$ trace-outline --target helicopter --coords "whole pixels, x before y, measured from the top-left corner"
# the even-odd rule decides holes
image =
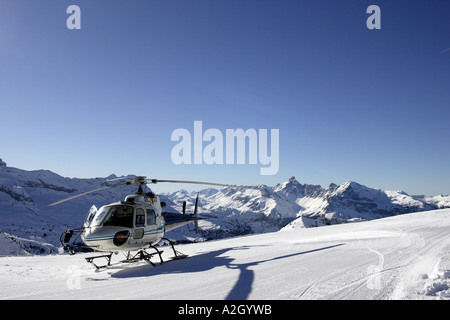
[[[149,179],[143,175],[130,178],[121,178],[109,180],[102,183],[109,183],[115,180],[127,179],[125,182],[100,188],[79,194],[53,203],[48,206],[54,206],[85,195],[107,189],[128,185],[135,185],[139,187],[134,194],[126,196],[123,200],[102,206],[98,210],[95,204],[90,208],[81,227],[64,231],[61,235],[60,241],[66,251],[73,256],[78,251],[88,248],[104,254],[85,258],[87,262],[91,263],[98,269],[105,268],[111,266],[112,254],[120,252],[124,253],[126,258],[118,263],[124,263],[145,260],[154,265],[150,259],[157,254],[162,264],[164,262],[161,255],[163,251],[155,246],[163,240],[169,242],[174,254],[173,260],[188,257],[175,249],[174,242],[163,236],[166,232],[194,222],[195,230],[198,234],[198,221],[208,217],[198,217],[197,213],[198,207],[198,192],[195,204],[194,213],[186,214],[186,204],[184,200],[182,213],[163,212],[166,204],[160,201],[159,197],[152,192],[144,192],[143,187],[148,184],[167,183],[197,184],[249,189],[248,187],[207,182],[176,180],[167,180]],[[106,264],[102,265],[97,264],[93,261],[101,258],[106,258]],[[80,238],[85,245],[78,244]],[[148,252],[147,249],[153,249],[153,252]]]

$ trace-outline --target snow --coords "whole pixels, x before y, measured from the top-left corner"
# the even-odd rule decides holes
[[[291,299],[450,299],[450,208],[401,215],[369,221],[311,228],[291,228],[276,232],[238,237],[177,246],[178,250],[190,256],[186,259],[169,261],[152,266],[146,262],[117,265],[98,271],[84,259],[94,253],[70,256],[66,254],[0,257],[0,299],[181,299],[185,300],[262,299],[284,300]],[[167,260],[173,255],[169,247],[164,247],[163,257]],[[120,255],[114,257],[115,261],[122,259]],[[0,241],[6,241],[2,232]]]

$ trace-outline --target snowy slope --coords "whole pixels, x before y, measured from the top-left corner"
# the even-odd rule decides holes
[[[450,210],[446,209],[401,215],[365,222],[327,226],[319,228],[297,228],[271,233],[239,237],[193,244],[178,245],[177,249],[189,255],[188,259],[171,261],[153,267],[145,262],[116,266],[98,272],[83,259],[92,254],[31,256],[21,257],[0,257],[0,299],[190,299],[194,300],[215,299],[450,299]],[[165,247],[164,256],[169,257],[171,252]]]

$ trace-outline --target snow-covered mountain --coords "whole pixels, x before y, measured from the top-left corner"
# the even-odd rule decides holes
[[[405,213],[450,207],[450,196],[412,196],[400,191],[385,191],[364,186],[354,182],[347,182],[340,186],[333,184],[326,188],[316,185],[301,184],[294,177],[273,187],[262,185],[249,189],[239,189],[225,188],[219,190],[211,188],[199,190],[199,214],[207,214],[209,219],[200,222],[201,232],[200,237],[194,235],[189,226],[171,231],[170,238],[181,240],[204,239],[212,239],[252,233],[260,233],[277,231],[284,228],[308,227],[375,219]],[[59,236],[64,229],[81,226],[87,212],[92,205],[101,206],[121,199],[135,191],[135,186],[127,186],[102,190],[50,208],[48,204],[77,194],[103,187],[103,180],[118,178],[114,175],[107,177],[87,179],[66,178],[46,170],[28,171],[6,166],[5,162],[1,161],[0,172],[0,240],[8,254],[41,253],[56,253],[60,247]],[[197,192],[189,193],[184,189],[173,193],[161,194],[161,200],[167,203],[167,211],[181,211],[183,200],[188,203],[187,210],[192,212]]]
[[[450,196],[427,197],[423,196],[411,196],[401,191],[385,191],[364,186],[355,182],[347,182],[339,186],[331,184],[326,188],[316,185],[301,184],[292,176],[289,180],[273,187],[263,185],[255,186],[253,190],[224,188],[210,195],[199,195],[200,201],[200,207],[199,212],[211,213],[216,217],[208,220],[209,225],[216,223],[220,225],[219,232],[237,233],[256,233],[276,231],[282,228],[309,227],[376,219],[406,213],[450,207]],[[175,192],[166,196],[172,199],[177,199],[179,204],[184,200],[192,202],[196,194]]]

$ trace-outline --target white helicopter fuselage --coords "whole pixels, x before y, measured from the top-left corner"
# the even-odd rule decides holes
[[[165,231],[165,221],[162,215],[162,208],[158,196],[148,197],[136,194],[126,197],[124,201],[118,202],[103,206],[99,210],[94,206],[92,206],[86,217],[81,235],[83,242],[89,247],[97,251],[113,252],[118,251],[132,251],[147,248],[156,244],[163,238]]]

